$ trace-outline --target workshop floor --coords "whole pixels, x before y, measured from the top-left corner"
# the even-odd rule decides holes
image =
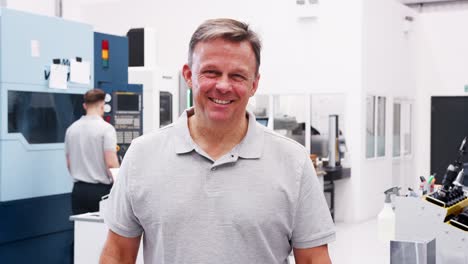
[[[390,264],[389,243],[384,243],[378,240],[377,233],[377,220],[373,219],[359,224],[349,224],[337,223],[336,228],[337,232],[336,237],[336,241],[329,245],[329,250],[332,261],[333,264]],[[294,258],[290,256],[290,263],[294,264]]]

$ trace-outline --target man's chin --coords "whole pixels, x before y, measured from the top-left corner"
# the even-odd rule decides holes
[[[210,120],[210,121],[218,123],[229,123],[234,121],[232,120],[235,120],[232,115],[232,114],[227,113],[223,113],[213,112],[208,115]]]

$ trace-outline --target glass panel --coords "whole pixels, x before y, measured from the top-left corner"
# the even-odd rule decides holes
[[[303,145],[305,145],[305,114],[307,110],[306,107],[304,96],[288,95],[279,95],[275,97],[274,106],[274,122],[273,127],[276,132],[294,140]]]
[[[248,109],[253,112],[256,117],[268,117],[269,113],[269,96],[267,95],[254,95],[256,96],[250,98],[249,102]]]
[[[48,93],[32,92],[8,91],[8,133],[21,133],[30,144],[51,143],[60,143],[64,142],[65,131],[74,121],[78,119],[85,113],[82,106],[83,100],[83,95],[79,94],[70,94]]]
[[[270,97],[267,95],[254,95],[256,96],[249,98],[248,110],[254,113],[255,116],[257,121],[261,124],[268,127],[270,108],[269,110],[270,105],[270,101],[269,103]]]
[[[407,108],[406,115],[407,113],[406,124],[406,128],[404,132],[404,154],[407,155],[411,155],[412,149],[412,104],[408,104],[406,110]]]
[[[345,94],[337,94],[312,94],[311,97],[311,154],[315,154],[322,158],[324,157],[328,157],[328,148],[330,115],[338,115],[339,144],[338,148],[339,152],[339,159],[343,158],[347,150],[345,141],[346,129],[344,119],[345,121],[345,109],[346,99]]]
[[[377,120],[377,156],[380,157],[385,156],[385,130],[386,102],[386,98],[384,97],[378,97],[377,100],[378,113]]]
[[[367,96],[366,99],[366,112],[367,110],[366,119],[366,158],[370,158],[375,157],[375,96]]]
[[[393,112],[393,157],[399,157],[400,155],[401,134],[401,104],[399,103],[394,103]]]

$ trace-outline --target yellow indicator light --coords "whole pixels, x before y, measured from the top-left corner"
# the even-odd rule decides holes
[[[109,57],[109,51],[107,50],[102,50],[102,59],[107,60]]]

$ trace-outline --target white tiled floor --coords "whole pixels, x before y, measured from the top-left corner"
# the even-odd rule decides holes
[[[336,241],[329,245],[329,250],[332,261],[333,264],[386,264],[390,263],[389,250],[389,243],[384,243],[378,240],[377,233],[377,223],[376,218],[372,220],[357,224],[350,224],[336,223]],[[291,264],[295,263],[293,258],[291,256],[290,261]]]

